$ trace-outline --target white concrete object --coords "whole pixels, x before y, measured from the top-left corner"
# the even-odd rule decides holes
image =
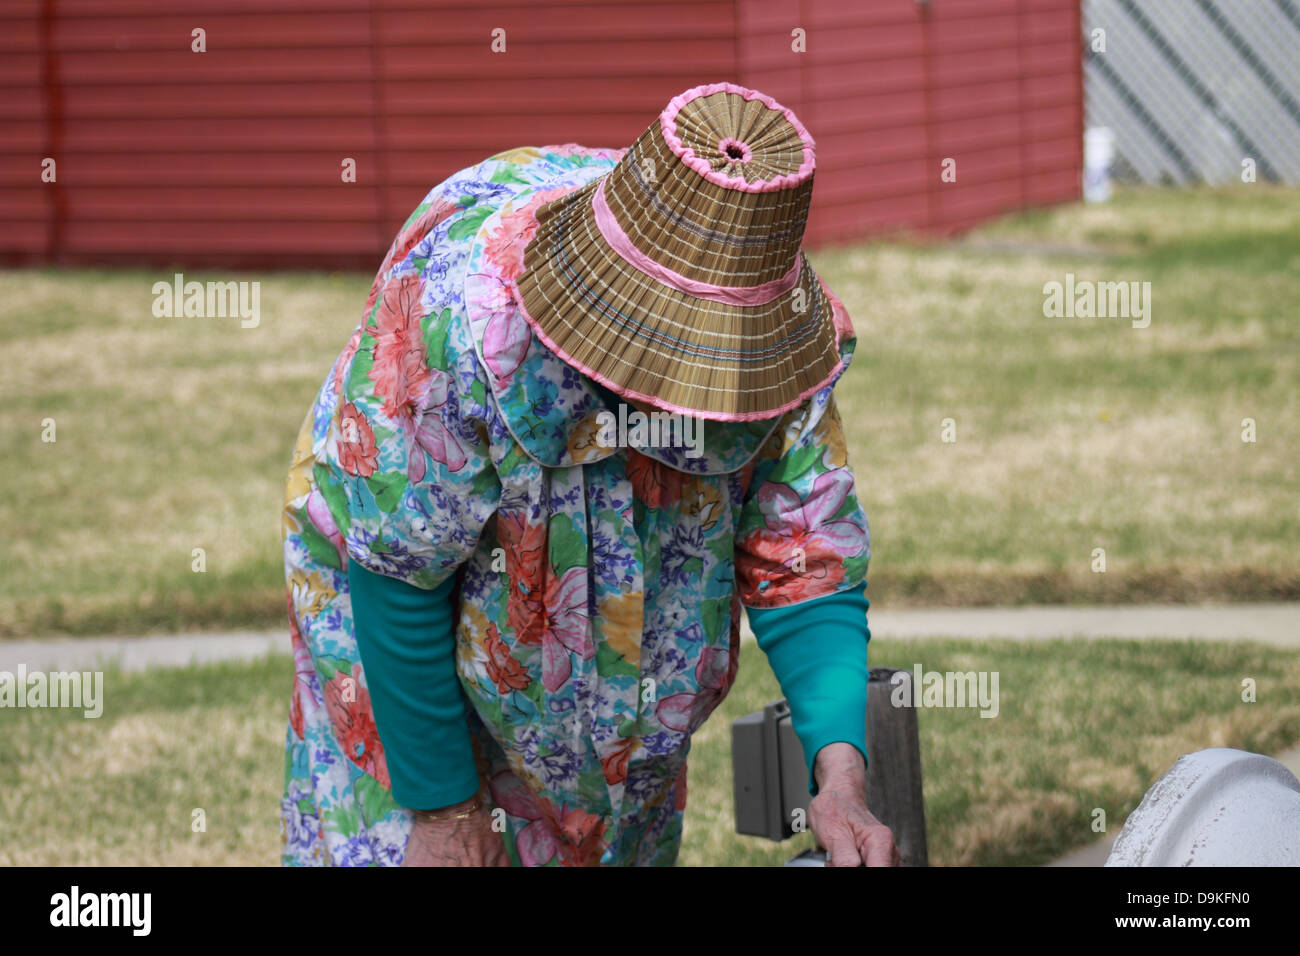
[[[1283,764],[1269,757],[1233,749],[1213,748],[1185,755],[1148,791],[1138,808],[1129,816],[1106,862],[1105,866],[1300,866],[1300,782]]]

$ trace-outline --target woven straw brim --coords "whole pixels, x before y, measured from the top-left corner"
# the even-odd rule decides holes
[[[802,251],[799,281],[791,290],[761,305],[735,305],[687,294],[646,275],[614,253],[596,225],[591,201],[602,177],[539,208],[537,234],[528,245],[518,286],[525,313],[542,340],[565,361],[625,396],[642,399],[667,409],[715,420],[751,420],[771,417],[792,408],[827,382],[841,365],[831,305]],[[716,206],[700,212],[726,230],[727,207]],[[683,242],[673,253],[687,257],[692,250]],[[761,224],[749,223],[743,229],[761,231]]]

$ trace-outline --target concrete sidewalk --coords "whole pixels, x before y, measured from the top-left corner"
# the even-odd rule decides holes
[[[1192,606],[1174,605],[1048,606],[870,610],[868,620],[873,638],[923,638],[930,637],[1044,639],[1067,637],[1137,639],[1249,640],[1279,646],[1300,647],[1300,603],[1245,603],[1241,604]],[[746,638],[753,638],[746,621],[743,630]]]
[[[1190,606],[1181,605],[1043,606],[870,611],[868,617],[873,637],[1006,637],[1029,640],[1060,637],[1121,638],[1141,639],[1160,638],[1210,640],[1251,640],[1275,645],[1300,647],[1300,603],[1253,603],[1245,604]]]
[[[111,665],[119,666],[125,671],[140,671],[152,667],[175,667],[229,660],[244,660],[260,658],[268,654],[290,655],[290,641],[287,628],[283,631],[221,632],[144,637],[70,638],[0,642],[0,670],[14,673],[21,662],[30,671],[88,670]]]
[[[1280,646],[1300,647],[1300,603],[1205,605],[1201,606],[1153,605],[1083,607],[1051,606],[988,608],[872,610],[868,618],[873,638],[909,638],[940,637],[1038,639],[1065,637],[1148,639],[1247,640]],[[30,671],[85,669],[112,662],[131,672],[151,666],[178,666],[222,660],[253,659],[271,653],[290,654],[289,636],[286,630],[186,634],[134,638],[124,637],[0,641],[0,670],[14,672],[20,662]],[[746,621],[741,628],[746,639],[754,639]]]

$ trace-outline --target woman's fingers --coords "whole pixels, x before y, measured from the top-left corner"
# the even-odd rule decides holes
[[[820,844],[828,850],[828,865],[837,867],[874,866],[899,866],[901,859],[891,831],[872,814],[856,793],[847,796],[838,792],[827,792],[815,797],[810,807],[810,821]]]
[[[827,846],[828,856],[828,861],[827,865],[837,867],[856,867],[862,864],[857,844],[850,829],[846,827],[842,829],[837,828]]]
[[[872,867],[878,866],[885,867],[900,865],[901,860],[891,831],[881,823],[874,822],[861,829],[860,846],[865,865]]]

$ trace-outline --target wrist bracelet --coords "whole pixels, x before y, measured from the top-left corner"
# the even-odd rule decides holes
[[[471,806],[467,809],[455,812],[441,811],[416,811],[416,815],[419,819],[429,822],[437,822],[464,819],[482,810],[485,804],[481,793],[476,793]]]

